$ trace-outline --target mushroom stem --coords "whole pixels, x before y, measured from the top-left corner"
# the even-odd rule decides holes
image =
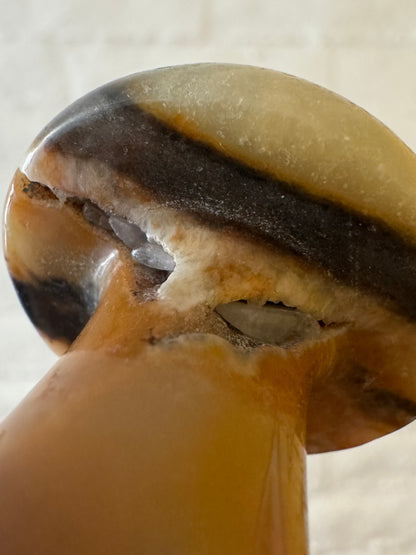
[[[51,371],[4,423],[0,446],[0,489],[3,501],[0,508],[0,535],[8,553],[56,554],[65,545],[72,554],[111,553],[251,555],[300,555],[306,553],[304,415],[307,379],[288,364],[278,364],[271,351],[252,358],[238,353],[224,341],[211,336],[179,339],[164,345],[147,345],[133,361],[93,351],[74,351],[64,356]],[[25,534],[20,533],[22,520],[25,524]]]

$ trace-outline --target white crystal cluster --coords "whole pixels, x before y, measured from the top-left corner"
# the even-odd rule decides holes
[[[287,307],[277,304],[268,303],[263,306],[248,302],[237,301],[217,306],[216,310],[230,325],[249,337],[264,343],[285,346],[292,345],[301,341],[317,338],[321,332],[319,324],[312,316],[296,309]]]
[[[85,203],[83,207],[83,214],[86,219],[92,223],[108,230],[112,230],[115,234],[131,252],[132,257],[135,262],[154,269],[172,272],[175,267],[175,262],[173,257],[170,253],[166,252],[162,246],[152,239],[149,239],[146,233],[136,225],[121,217],[116,215],[107,216],[101,209],[91,203]]]

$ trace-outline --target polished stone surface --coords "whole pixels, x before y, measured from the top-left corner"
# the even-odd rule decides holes
[[[410,421],[415,416],[412,340],[415,329],[412,299],[415,252],[413,196],[415,157],[402,142],[371,116],[332,93],[286,75],[252,68],[208,64],[139,74],[95,91],[58,116],[38,137],[14,181],[7,213],[7,257],[16,288],[33,323],[58,352],[70,349],[62,374],[58,367],[6,424],[6,435],[17,433],[6,455],[13,485],[13,458],[32,441],[22,431],[21,418],[42,408],[39,399],[74,374],[66,365],[82,368],[87,360],[106,371],[128,363],[128,382],[147,360],[158,369],[168,350],[192,352],[192,342],[207,344],[206,360],[242,357],[227,370],[241,368],[277,395],[276,426],[293,433],[295,458],[304,439],[302,408],[308,406],[306,444],[310,452],[343,448],[370,440]],[[102,404],[89,397],[75,397],[75,405],[50,401],[65,429],[78,407],[87,404],[92,421],[85,438],[88,452],[88,433],[102,432],[93,419],[103,422]],[[281,330],[287,321],[312,321],[319,332],[310,335],[302,325],[295,342],[263,332],[262,314]],[[238,300],[257,306],[248,327],[216,308]],[[126,417],[125,381],[114,401]],[[57,432],[42,424],[41,442]],[[313,384],[308,402],[304,402],[305,384]],[[65,467],[66,487],[72,483],[72,470]],[[290,404],[296,390],[303,402]],[[125,465],[136,465],[129,450]],[[276,361],[265,370],[263,357]],[[298,371],[303,385],[291,382]],[[42,457],[36,459],[35,474],[42,465]],[[180,395],[189,395],[182,383]],[[274,446],[275,436],[265,433]]]
[[[11,200],[23,213],[37,207],[36,221],[51,218],[51,226],[60,225],[59,218],[67,217],[78,241],[72,260],[59,252],[73,247],[69,230],[47,257],[36,251],[44,245],[21,246],[23,234],[10,208],[10,246],[15,240],[17,262],[10,256],[11,273],[24,306],[37,327],[61,350],[76,338],[97,307],[117,257],[108,228],[131,250],[140,282],[136,296],[168,299],[185,313],[197,306],[209,308],[239,299],[292,307],[312,316],[321,327],[320,343],[332,339],[338,343],[330,371],[323,378],[317,370],[313,383],[310,405],[308,447],[311,452],[346,447],[377,437],[412,420],[416,413],[412,339],[415,327],[416,237],[416,157],[394,134],[367,113],[341,97],[308,82],[280,73],[252,67],[215,64],[199,64],[136,74],[97,89],[62,112],[37,136],[17,177]],[[259,244],[275,259],[269,268],[260,249],[250,257],[259,258],[265,283],[235,288],[229,276],[218,289],[207,268],[218,263],[217,245],[221,242],[221,228],[236,241]],[[254,278],[256,264],[243,262],[248,283]],[[90,227],[76,223],[80,206]],[[250,346],[250,333],[233,342]],[[99,224],[89,213],[92,209],[103,218]],[[191,278],[202,270],[206,274],[201,280]],[[39,223],[38,234],[42,237],[43,225]]]

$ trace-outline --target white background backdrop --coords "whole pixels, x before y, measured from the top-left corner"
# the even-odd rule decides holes
[[[416,151],[416,1],[409,0],[105,0],[0,0],[0,193],[4,199],[11,176],[34,136],[59,110],[92,88],[123,75],[159,66],[204,61],[222,61],[261,65],[298,75],[330,88],[358,103],[390,126],[412,149]],[[335,554],[352,555],[416,554],[416,512],[413,505],[416,492],[416,424],[366,446],[334,454],[310,457],[308,467],[311,555]],[[0,418],[7,414],[51,365],[55,359],[32,329],[18,304],[4,267],[0,265]]]

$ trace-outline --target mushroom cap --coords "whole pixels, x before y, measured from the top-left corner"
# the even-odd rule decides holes
[[[56,350],[120,348],[120,356],[128,356],[138,348],[131,331],[133,318],[146,322],[149,313],[159,315],[157,327],[141,326],[148,340],[161,341],[198,333],[208,338],[219,335],[249,359],[255,353],[271,350],[276,357],[276,369],[300,360],[310,373],[311,392],[308,407],[306,445],[310,453],[354,446],[399,428],[416,417],[416,323],[416,157],[390,130],[359,107],[321,87],[282,73],[254,67],[216,64],[201,64],[166,68],[129,76],[93,91],[62,112],[38,135],[13,182],[6,212],[6,258],[18,294],[33,323]],[[270,316],[272,327],[276,310],[290,319],[295,308],[299,333],[279,340],[262,319]],[[114,276],[124,285],[130,299],[127,310],[108,300]]]

